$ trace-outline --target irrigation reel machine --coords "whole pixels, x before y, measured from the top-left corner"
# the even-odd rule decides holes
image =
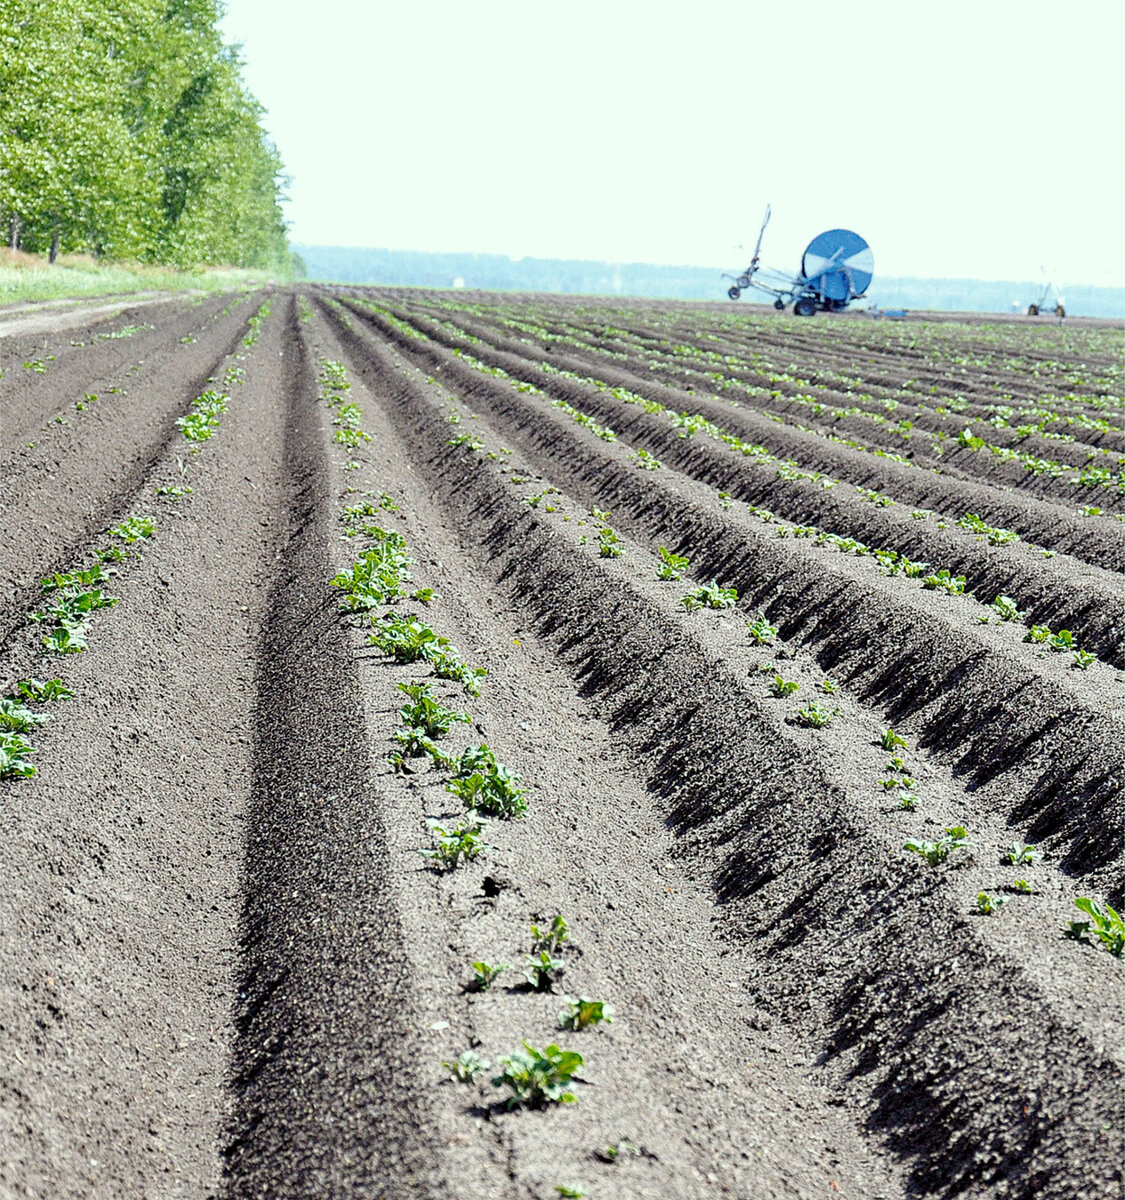
[[[774,296],[774,308],[781,311],[791,302],[797,316],[812,316],[818,311],[840,311],[865,294],[873,273],[873,254],[865,240],[851,230],[837,229],[822,232],[810,242],[802,256],[800,273],[794,276],[760,265],[760,249],[764,233],[770,219],[771,209],[767,207],[751,263],[745,271],[736,276],[723,274],[723,278],[733,281],[727,293],[731,300],[737,300],[743,291],[752,288]]]

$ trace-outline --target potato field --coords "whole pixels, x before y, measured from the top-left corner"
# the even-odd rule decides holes
[[[1121,324],[1084,320],[799,318],[749,306],[307,286],[199,298],[155,296],[0,313],[0,794],[6,815],[0,898],[0,1196],[44,1200],[433,1197],[478,1200],[769,1198],[1115,1200],[1125,1164],[1125,875],[1125,389]]]

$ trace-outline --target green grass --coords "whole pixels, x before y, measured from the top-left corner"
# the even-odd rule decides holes
[[[46,258],[20,254],[18,266],[7,261],[0,263],[0,305],[23,301],[49,300],[129,293],[140,291],[191,290],[219,291],[265,286],[273,282],[283,282],[267,271],[216,267],[182,271],[175,268],[135,263],[98,262],[85,256],[64,256],[53,266],[47,266]]]

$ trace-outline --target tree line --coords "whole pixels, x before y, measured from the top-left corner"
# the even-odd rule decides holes
[[[286,229],[279,203],[284,179],[280,157],[262,129],[262,109],[244,85],[237,50],[224,45],[218,27],[222,0],[0,0],[0,236],[13,248],[40,253],[88,252],[100,257],[165,263],[183,267],[223,263],[247,267],[279,268],[289,264]]]

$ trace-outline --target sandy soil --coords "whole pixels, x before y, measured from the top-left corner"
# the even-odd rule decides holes
[[[32,702],[35,776],[0,779],[9,819],[0,904],[0,1023],[6,1044],[0,1111],[0,1195],[16,1197],[602,1197],[1105,1198],[1121,1196],[1125,1146],[1122,964],[1095,937],[1065,938],[1077,897],[1122,901],[1125,750],[1125,541],[1119,329],[1109,323],[799,321],[743,307],[312,287],[88,311],[84,321],[0,333],[0,685],[61,677],[74,698]],[[482,856],[445,871],[423,853],[463,812],[447,766],[399,753],[401,685],[424,680],[443,706],[466,715],[438,745],[452,755],[482,742],[523,779],[527,816],[487,823]],[[110,545],[122,548],[103,589],[118,602],[90,614],[84,653],[49,654],[49,574],[88,567]],[[413,587],[434,592],[349,616],[332,581],[381,537],[374,526],[406,539]],[[579,1051],[573,1103],[511,1108],[491,1077],[522,1042]],[[423,660],[400,664],[368,641],[386,613],[412,612],[487,673],[476,696]],[[532,930],[559,914],[570,927],[551,992],[523,979]],[[558,1026],[568,995],[612,1004],[614,1021],[575,1032]],[[904,845],[964,825],[970,842],[933,867]],[[182,433],[204,392],[226,396],[210,439],[192,443]],[[1054,476],[956,440],[966,423],[990,445],[1058,464]],[[737,591],[737,604],[687,611],[681,596],[713,581]],[[1024,639],[1033,625],[1066,630],[1091,659]],[[466,1086],[444,1065],[470,1049],[493,1065]],[[691,560],[680,582],[658,579],[661,546]],[[474,988],[472,963],[512,964],[487,991]],[[144,516],[156,527],[131,543],[111,531]],[[914,575],[880,566],[890,551],[928,567]],[[923,581],[943,568],[966,583],[951,593]],[[796,714],[812,702],[831,718],[812,728]],[[1022,615],[1001,621],[995,596],[1011,596]],[[1093,462],[1109,481],[1069,482]],[[1017,841],[1044,857],[1009,863]]]

